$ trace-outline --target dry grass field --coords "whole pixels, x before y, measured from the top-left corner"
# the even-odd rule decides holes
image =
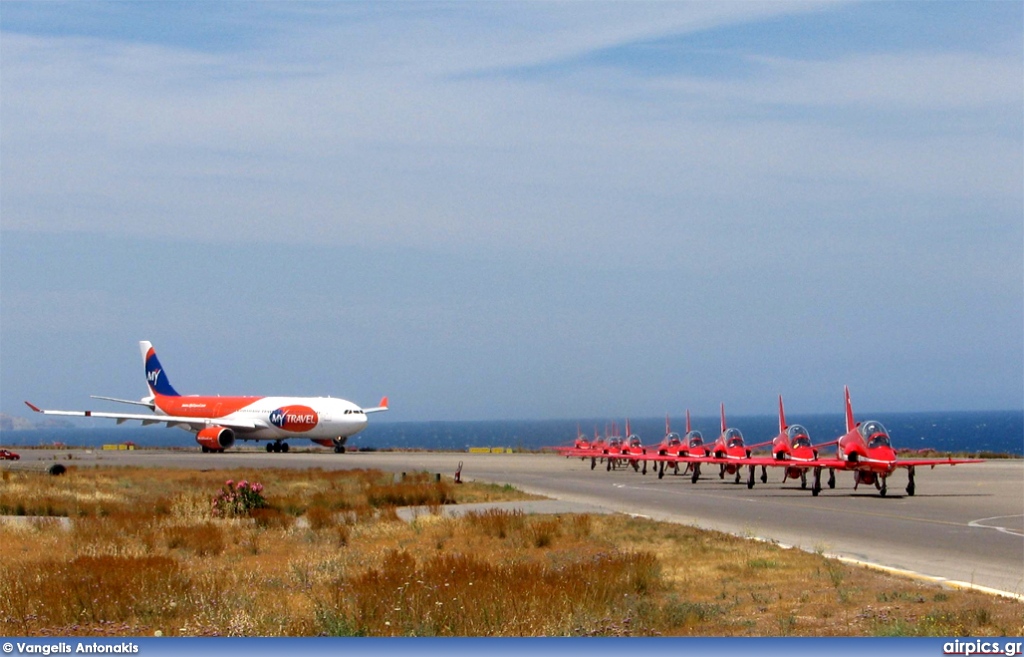
[[[199,636],[362,635],[429,636],[642,635],[783,636],[880,635],[991,636],[1024,634],[1024,604],[979,593],[947,590],[843,564],[818,555],[702,530],[622,516],[530,516],[495,510],[454,519],[427,512],[410,522],[399,521],[395,507],[506,500],[526,497],[508,487],[437,482],[423,473],[396,482],[390,474],[373,471],[339,472],[283,470],[196,472],[134,468],[71,468],[62,478],[4,471],[0,489],[0,548],[0,635],[178,635]],[[250,494],[256,481],[263,488],[237,510],[214,500],[236,495],[241,481]]]

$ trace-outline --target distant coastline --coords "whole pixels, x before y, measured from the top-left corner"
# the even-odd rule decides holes
[[[49,418],[39,421],[31,421],[23,418],[11,416],[7,414],[0,413],[0,431],[28,431],[54,429],[76,429],[75,425],[68,421]]]

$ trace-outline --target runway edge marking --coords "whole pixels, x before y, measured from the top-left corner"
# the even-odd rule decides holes
[[[824,552],[798,545],[792,545],[770,538],[745,533],[729,532],[722,532],[740,538],[773,544],[783,549],[799,549],[805,552],[811,553],[852,565],[861,566],[887,573],[951,588],[959,590],[970,590],[1024,602],[1024,594],[1016,593],[963,581],[949,579],[944,577],[929,575],[906,569],[897,568],[838,554]],[[687,525],[699,529],[711,529],[701,526],[696,520],[689,522],[674,520],[669,516],[656,517],[644,516],[653,520]],[[639,514],[617,511],[636,518]]]
[[[965,590],[972,590],[992,595],[1013,599],[1024,602],[1024,595],[971,583],[923,574],[915,571],[887,566],[840,555],[825,554],[826,557],[833,558],[845,563],[866,567],[888,573],[947,586],[951,588]]]

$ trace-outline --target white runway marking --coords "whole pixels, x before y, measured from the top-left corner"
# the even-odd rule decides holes
[[[1009,515],[1005,516],[997,516],[970,521],[968,524],[969,527],[998,530],[997,531],[1015,536],[1024,537],[1024,532],[1018,529],[1010,528],[1002,525],[994,524],[985,524],[991,521],[1000,520],[1008,518],[1024,518],[1024,515]]]

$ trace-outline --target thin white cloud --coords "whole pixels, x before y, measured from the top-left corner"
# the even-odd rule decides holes
[[[1012,112],[1020,103],[1019,61],[988,56],[941,53],[849,56],[824,62],[761,58],[764,75],[745,80],[667,76],[636,78],[602,68],[567,67],[555,79],[467,73],[564,63],[597,50],[793,11],[820,11],[817,5],[696,4],[602,5],[582,13],[576,5],[527,3],[522,5],[452,5],[440,17],[433,11],[366,12],[362,6],[344,21],[331,12],[321,24],[282,33],[255,51],[209,52],[96,39],[4,35],[4,228],[59,231],[92,229],[151,235],[187,235],[206,240],[286,240],[348,244],[423,243],[444,248],[523,248],[540,251],[646,249],[660,258],[731,224],[755,225],[784,198],[790,214],[813,212],[829,199],[847,205],[866,194],[895,199],[904,194],[973,197],[988,206],[1004,206],[1019,197],[1019,146],[974,112]],[[901,135],[902,122],[959,111],[964,128],[942,126]],[[837,108],[855,110],[851,118],[826,113]]]
[[[314,68],[326,55],[333,65],[359,65],[385,69],[410,67],[436,75],[457,75],[558,64],[603,50],[725,26],[750,23],[778,16],[836,9],[840,3],[808,2],[681,3],[675,2],[590,2],[585,7],[571,2],[505,2],[389,7],[379,11],[317,14],[323,20],[289,41],[284,49]]]
[[[798,61],[775,58],[757,58],[765,73],[757,79],[739,83],[732,81],[717,83],[685,81],[681,90],[693,92],[703,88],[703,93],[757,103],[814,108],[844,106],[891,111],[921,110],[926,111],[966,110],[1008,106],[1019,101],[1024,68],[1020,59],[1009,55],[1001,57],[968,53],[912,53],[897,55],[862,55],[826,61]]]

